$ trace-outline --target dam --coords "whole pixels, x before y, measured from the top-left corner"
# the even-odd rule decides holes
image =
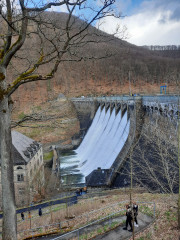
[[[115,181],[117,174],[127,160],[130,153],[133,149],[141,134],[142,127],[143,127],[145,114],[155,111],[167,118],[173,119],[172,121],[177,122],[178,114],[178,98],[175,96],[160,96],[156,97],[152,96],[140,97],[122,97],[96,98],[77,98],[72,100],[77,110],[79,121],[80,119],[81,132],[80,132],[82,140],[78,148],[69,156],[61,159],[61,169],[64,174],[64,178],[69,178],[69,184],[85,183],[88,186],[111,186],[114,181]],[[77,182],[73,180],[77,178]]]
[[[125,143],[129,134],[130,120],[129,121],[126,109],[123,116],[120,109],[117,113],[114,107],[113,109],[108,108],[106,112],[105,106],[102,108],[99,106],[96,113],[91,125],[88,130],[82,142],[79,147],[75,151],[75,155],[67,158],[73,162],[69,174],[79,174],[83,176],[81,181],[85,182],[85,178],[92,172],[96,169],[110,169],[110,168],[114,162]],[[66,169],[66,166],[62,164],[61,167]],[[68,168],[70,168],[70,164],[68,164]]]

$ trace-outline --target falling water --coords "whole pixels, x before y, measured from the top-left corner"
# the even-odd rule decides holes
[[[91,173],[91,172],[99,167],[103,169],[109,169],[112,165],[115,160],[123,147],[127,139],[129,132],[130,121],[128,119],[126,110],[122,118],[121,109],[116,115],[115,108],[111,112],[110,108],[106,111],[105,106],[101,111],[101,107],[99,107],[94,118],[92,123],[88,131],[79,147],[71,155],[62,157],[60,159],[61,176],[62,176],[64,182],[76,183],[85,182],[85,177]]]

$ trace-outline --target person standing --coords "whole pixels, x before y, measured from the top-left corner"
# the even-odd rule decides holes
[[[24,219],[24,214],[25,213],[21,212],[21,217],[23,221]]]
[[[28,214],[28,218],[31,219],[31,212],[29,210]]]
[[[127,230],[128,230],[128,224],[131,228],[130,231],[133,231],[132,222],[132,210],[130,205],[128,203],[126,206],[126,227],[122,229]]]
[[[137,218],[138,214],[138,204],[137,206],[136,202],[133,203],[133,209],[134,217],[135,225],[134,223],[135,227],[136,227],[140,226],[138,224]]]
[[[42,216],[42,210],[40,206],[39,211],[39,216]]]
[[[77,189],[76,192],[76,196],[80,196],[80,189]]]

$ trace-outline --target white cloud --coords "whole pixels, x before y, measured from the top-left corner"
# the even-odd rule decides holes
[[[68,10],[65,4],[61,6],[56,7],[58,6],[53,6],[47,11],[61,12],[66,12],[67,14]]]
[[[143,2],[141,9],[138,9],[138,12],[130,16],[126,17],[122,19],[116,19],[112,17],[109,17],[104,20],[104,23],[101,22],[100,29],[106,32],[111,33],[115,31],[117,24],[122,25],[120,26],[126,25],[128,30],[129,35],[128,42],[141,46],[142,45],[167,45],[171,44],[180,45],[180,19],[171,17],[174,16],[175,10],[179,4],[176,0],[174,2],[173,8],[170,8],[165,5],[161,5],[162,0],[156,1]]]

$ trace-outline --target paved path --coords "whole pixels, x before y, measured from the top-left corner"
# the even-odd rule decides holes
[[[128,239],[132,236],[132,232],[123,229],[124,225],[122,226],[120,226],[104,234],[98,236],[93,239],[97,240],[101,240],[99,239],[108,240],[123,240]],[[82,234],[86,234],[99,229],[103,227],[102,226],[109,224],[113,222],[124,222],[126,219],[125,215],[120,217],[117,217],[113,219],[109,220],[93,225],[91,225],[81,230],[80,235]],[[148,216],[141,213],[139,213],[138,218],[139,228],[135,227],[135,233],[141,231],[148,225],[153,221],[153,218]],[[69,233],[67,236],[65,233],[64,237],[59,235],[50,236],[38,238],[35,239],[38,240],[70,240],[74,237],[78,236],[77,232],[73,232],[75,233]]]
[[[102,239],[105,240],[123,240],[128,239],[132,236],[132,232],[122,229],[125,227],[123,226],[119,226],[119,227],[102,235],[100,235],[93,239],[98,240]],[[143,229],[153,221],[153,218],[149,217],[146,215],[140,213],[138,216],[138,221],[139,227],[135,227],[135,233],[136,233],[143,230]]]

